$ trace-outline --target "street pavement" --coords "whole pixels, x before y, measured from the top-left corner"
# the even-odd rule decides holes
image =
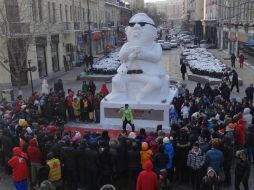
[[[196,86],[196,82],[190,81],[189,82],[188,78],[184,81],[182,80],[180,70],[180,57],[181,49],[178,48],[167,51],[163,51],[161,62],[165,67],[166,70],[170,76],[171,79],[186,84],[187,88],[192,92]],[[81,89],[82,81],[76,80],[78,74],[83,71],[83,67],[75,67],[70,71],[66,72],[60,71],[59,74],[55,74],[55,76],[51,76],[48,81],[49,87],[53,87],[55,81],[56,81],[60,78],[63,80],[64,88],[67,92],[67,89],[71,89],[76,92]],[[249,83],[254,83],[254,70],[251,65],[244,66],[244,69],[240,69],[238,64],[236,70],[239,75],[239,77],[243,79],[244,85],[240,89],[240,93],[233,92],[232,97],[240,98],[244,97],[244,92]],[[0,171],[0,190],[14,190],[11,180],[10,176],[3,175],[1,168]],[[210,50],[215,56],[229,66],[231,65],[230,60],[226,60],[229,56],[218,50]],[[190,185],[176,184],[174,189],[181,190],[191,190]],[[22,88],[24,97],[27,97],[32,93],[29,85]],[[254,189],[254,173],[252,168],[249,184],[250,189]],[[36,91],[40,92],[42,84],[38,83],[34,86]],[[103,82],[95,82],[97,89],[100,89]],[[232,167],[232,182],[234,182],[234,167]],[[126,190],[129,188],[123,187],[116,190]],[[228,188],[221,188],[224,189],[230,189],[228,190],[234,189],[233,185]],[[111,84],[107,83],[110,92],[111,90]],[[15,94],[17,91],[15,88]],[[240,188],[243,189],[243,187]]]

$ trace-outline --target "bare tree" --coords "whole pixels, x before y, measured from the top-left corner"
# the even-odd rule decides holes
[[[41,30],[46,31],[49,27],[47,18],[41,18],[41,16],[37,14],[36,9],[37,11],[36,5],[37,6],[34,0],[0,0],[0,41],[1,45],[0,52],[0,65],[5,71],[10,73],[11,79],[13,85],[17,85],[20,90],[22,84],[27,84],[27,61],[28,53],[31,49],[31,45],[35,43],[34,40],[35,35],[40,33]],[[40,20],[40,22],[36,21]]]

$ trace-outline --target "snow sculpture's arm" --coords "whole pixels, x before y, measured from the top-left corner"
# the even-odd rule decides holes
[[[140,53],[138,55],[137,59],[142,60],[143,60],[154,63],[158,63],[160,61],[162,53],[162,49],[160,45],[156,43],[155,42],[152,46],[152,48],[148,49],[144,48],[144,49],[142,48]]]
[[[128,42],[124,44],[121,49],[119,53],[119,57],[122,63],[126,62],[128,59],[129,53],[130,55],[130,51],[129,47]]]

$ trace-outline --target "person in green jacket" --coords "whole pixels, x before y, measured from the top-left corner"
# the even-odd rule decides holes
[[[123,122],[122,126],[124,134],[126,131],[126,126],[127,124],[131,125],[133,133],[135,131],[135,127],[133,123],[132,124],[133,118],[132,110],[130,108],[129,110],[129,105],[127,104],[126,103],[124,108],[122,107],[120,108],[121,118]]]
[[[82,87],[82,91],[83,93],[87,93],[89,90],[89,85],[85,82],[87,81],[83,81]]]

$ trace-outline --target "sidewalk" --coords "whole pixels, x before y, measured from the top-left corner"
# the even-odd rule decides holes
[[[239,87],[240,91],[240,94],[233,92],[234,97],[235,96],[245,97],[245,90],[249,85],[250,83],[254,83],[254,66],[253,66],[247,62],[244,63],[244,65],[243,69],[240,69],[240,66],[238,61],[236,61],[236,67],[235,69],[238,74],[238,75],[243,81],[243,85]],[[229,67],[231,67],[231,64],[230,55],[227,54],[217,49],[210,49],[207,51],[209,51],[218,59]],[[232,91],[236,91],[235,89]]]

